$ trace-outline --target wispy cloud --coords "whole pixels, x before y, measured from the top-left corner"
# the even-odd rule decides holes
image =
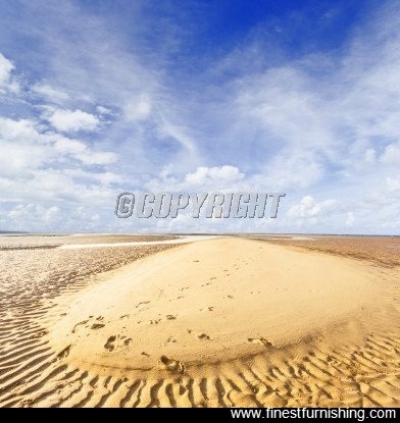
[[[400,38],[400,7],[393,2],[369,3],[355,12],[342,2],[315,10],[303,6],[295,10],[269,10],[259,16],[233,20],[225,33],[212,27],[234,12],[222,6],[177,7],[173,2],[128,4],[116,2],[115,6],[88,4],[78,1],[20,2],[8,6],[0,22],[0,158],[1,208],[9,229],[46,230],[107,230],[213,230],[343,232],[396,233],[396,226],[387,222],[398,222],[400,195],[397,185],[400,156],[399,132],[400,64],[398,49]],[[195,222],[185,217],[172,221],[116,221],[113,212],[115,196],[122,190],[140,191],[149,190],[217,190],[282,191],[287,193],[278,219],[274,221],[244,221],[232,220]],[[49,215],[48,220],[26,219],[25,209],[31,213]],[[314,33],[305,33],[309,19],[315,20]],[[71,215],[71,208],[84,207],[85,213]],[[340,36],[334,32],[342,24]]]

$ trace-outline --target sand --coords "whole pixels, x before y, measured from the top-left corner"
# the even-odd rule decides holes
[[[348,257],[340,257],[322,252],[234,237],[220,237],[186,244],[112,248],[65,249],[0,252],[17,275],[6,266],[6,281],[1,284],[0,320],[0,407],[96,407],[387,407],[400,405],[400,274],[398,266],[386,267]],[[29,272],[21,274],[21,268],[35,270],[34,263],[43,263],[46,258],[50,269],[39,283],[37,274],[33,290],[20,288],[22,278],[27,285]],[[57,264],[59,269],[55,278],[52,272]]]

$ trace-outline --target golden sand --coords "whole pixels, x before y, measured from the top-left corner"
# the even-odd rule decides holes
[[[6,294],[0,303],[0,406],[173,407],[292,407],[315,406],[323,407],[400,406],[400,276],[399,267],[383,268],[364,261],[242,238],[225,237],[183,245],[89,250],[54,250],[16,251],[0,252],[14,267],[14,272],[27,267],[24,258],[41,264],[43,271],[45,257],[49,269],[55,261],[72,269],[60,268],[56,278],[42,278],[40,296],[32,292],[29,300],[10,269],[0,289]],[[25,284],[30,284],[25,273]]]

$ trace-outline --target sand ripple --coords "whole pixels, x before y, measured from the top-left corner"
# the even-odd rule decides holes
[[[365,407],[400,406],[400,341],[399,270],[384,268],[318,253],[304,253],[255,241],[232,239],[218,239],[178,247],[158,253],[163,247],[116,252],[116,248],[93,250],[84,255],[71,250],[2,251],[5,278],[0,285],[0,407],[210,407],[259,406],[284,407],[317,406]],[[143,257],[134,263],[123,266],[138,257]],[[14,273],[8,268],[12,262]]]

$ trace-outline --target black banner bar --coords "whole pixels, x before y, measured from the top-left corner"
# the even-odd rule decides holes
[[[381,420],[379,419],[394,420],[400,418],[400,408],[324,408],[301,407],[297,408],[139,408],[129,409],[129,417],[142,418],[159,418],[178,419],[182,418],[189,419],[191,418],[218,419],[218,421],[251,420],[256,420],[261,419],[273,421],[284,420],[302,420],[311,419],[334,420],[338,419],[355,422],[362,422],[366,420]],[[101,414],[107,413],[107,410],[111,410],[115,413],[116,408],[102,408]],[[128,409],[117,409],[120,410],[128,410]]]

